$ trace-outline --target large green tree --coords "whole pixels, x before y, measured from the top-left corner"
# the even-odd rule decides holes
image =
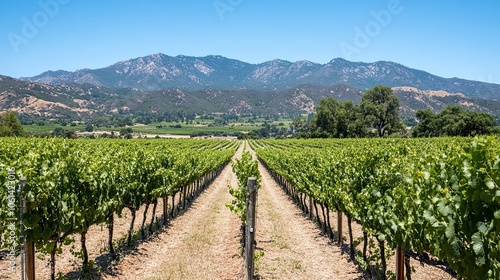
[[[438,133],[436,125],[437,125],[435,113],[429,109],[419,110],[416,113],[416,117],[418,121],[417,125],[414,126],[411,132],[413,137],[428,137],[439,136],[435,133]]]
[[[312,122],[313,128],[316,132],[328,134],[331,137],[339,138],[356,137],[362,137],[366,135],[366,126],[363,120],[363,117],[358,106],[357,106],[351,101],[342,102],[338,101],[332,97],[329,97],[322,99],[316,109],[316,114]]]
[[[0,115],[0,136],[22,136],[24,132],[21,124],[15,113],[12,111],[7,111]]]
[[[313,125],[317,127],[321,131],[328,133],[335,137],[337,123],[339,120],[336,119],[336,113],[340,106],[340,102],[332,97],[328,97],[320,100],[320,104],[316,108],[316,114],[313,120]]]
[[[291,125],[290,123],[290,127],[294,133],[304,133],[308,132],[309,128],[307,121],[303,118],[299,116],[293,119]]]
[[[379,136],[381,137],[388,133],[402,130],[403,126],[399,113],[399,100],[391,88],[379,85],[377,85],[363,94],[360,106],[366,120],[372,127],[376,129]]]
[[[412,130],[412,137],[426,137],[449,136],[472,136],[492,133],[494,128],[495,122],[494,118],[490,114],[477,112],[471,110],[467,110],[457,105],[449,105],[437,115],[430,110],[421,110],[417,111],[416,116],[419,122]]]

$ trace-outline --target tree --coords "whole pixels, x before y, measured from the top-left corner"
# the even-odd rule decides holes
[[[0,136],[22,136],[24,132],[21,124],[15,113],[12,111],[8,111],[0,115]]]
[[[51,135],[55,137],[64,137],[65,135],[65,130],[63,128],[59,127],[56,128],[52,131]]]
[[[78,137],[75,130],[66,130],[62,128],[58,127],[54,129],[50,135],[54,137],[59,137],[64,138],[75,139]]]
[[[399,113],[399,100],[391,88],[379,85],[378,85],[364,93],[362,97],[361,108],[366,120],[377,130],[379,136],[382,137],[388,132],[390,133],[402,129],[403,125]]]
[[[436,137],[441,135],[446,136],[457,136],[462,135],[462,132],[465,125],[465,120],[463,114],[463,109],[457,105],[452,106],[447,106],[442,112],[438,114],[438,116],[435,121],[435,126],[436,130],[434,134]]]
[[[359,106],[357,106],[351,101],[341,102],[329,96],[328,98],[322,99],[316,109],[316,114],[312,122],[318,133],[326,133],[331,137],[339,138],[356,137],[363,137],[366,133],[366,126],[361,113]]]
[[[354,105],[350,100],[343,103],[343,104],[348,116],[347,137],[365,137],[367,133],[367,128],[366,122],[362,113],[360,106]]]
[[[316,114],[313,120],[313,124],[321,131],[326,132],[334,137],[338,134],[336,126],[342,126],[342,124],[337,124],[341,120],[336,119],[336,115],[338,108],[339,110],[340,105],[338,101],[332,97],[328,97],[320,100],[320,104],[316,107]]]
[[[465,122],[466,124],[463,131],[463,134],[470,135],[479,135],[490,134],[493,132],[495,124],[495,118],[490,114],[481,112],[477,112],[470,110],[465,110]]]
[[[93,126],[91,122],[88,122],[86,125],[85,131],[88,132],[93,132]]]
[[[293,119],[291,125],[290,123],[290,127],[293,133],[303,132],[307,132],[308,130],[308,126],[307,122],[300,116]]]
[[[426,137],[449,136],[470,136],[488,134],[492,133],[494,131],[495,119],[489,114],[466,110],[457,105],[450,105],[443,109],[440,113],[436,115],[430,110],[421,110],[417,111],[416,116],[419,122],[412,130],[412,137]]]
[[[120,136],[127,139],[131,139],[132,138],[132,134],[133,132],[132,128],[128,127],[130,128],[122,128],[120,131]]]
[[[433,111],[429,110],[431,109],[428,109],[424,110],[418,110],[416,113],[416,117],[418,121],[418,124],[412,129],[411,133],[413,137],[429,137],[436,136],[437,130],[435,126],[436,124],[436,116]]]
[[[72,139],[76,139],[77,137],[76,131],[72,130],[64,130],[64,137],[67,138]]]

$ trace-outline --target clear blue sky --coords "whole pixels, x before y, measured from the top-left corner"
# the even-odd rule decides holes
[[[101,68],[120,61],[160,52],[172,56],[181,54],[193,56],[220,55],[252,63],[258,63],[278,58],[291,61],[308,60],[324,64],[338,56],[354,61],[372,62],[382,60],[392,61],[445,77],[456,77],[500,83],[500,1],[367,0],[363,1],[299,0],[81,0],[24,0],[20,1],[0,1],[0,74],[16,77],[37,75],[46,70],[75,70],[85,68]]]

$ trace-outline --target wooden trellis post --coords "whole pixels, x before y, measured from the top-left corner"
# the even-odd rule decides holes
[[[246,240],[245,244],[246,246],[245,251],[246,273],[246,279],[249,280],[253,279],[254,274],[254,270],[255,232],[255,221],[257,189],[257,178],[253,177],[249,177],[247,181],[247,201],[246,224]]]
[[[396,280],[404,280],[404,258],[401,246],[397,246],[396,251]]]

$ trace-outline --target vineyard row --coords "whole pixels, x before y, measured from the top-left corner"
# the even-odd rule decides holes
[[[348,219],[350,254],[355,259],[354,244],[351,227],[353,221],[362,225],[365,243],[360,262],[366,261],[366,244],[368,235],[375,237],[380,245],[382,279],[386,274],[384,246],[424,256],[430,254],[445,262],[461,277],[468,279],[500,279],[500,140],[495,137],[481,138],[397,139],[301,140],[267,140],[251,142],[259,158],[290,195],[309,213],[314,208],[318,217],[317,205],[327,212],[331,209],[346,215]],[[323,214],[323,221],[329,225],[328,215]]]
[[[92,225],[107,224],[109,231],[109,251],[115,258],[115,250],[113,246],[113,217],[122,213],[124,209],[130,210],[132,217],[127,243],[130,244],[136,213],[141,206],[146,205],[142,225],[142,233],[144,237],[144,226],[148,209],[152,204],[154,215],[159,198],[163,200],[164,221],[174,216],[175,196],[179,194],[177,209],[182,208],[212,180],[230,160],[239,142],[234,141],[200,140],[84,140],[0,138],[0,184],[5,187],[0,188],[0,224],[1,248],[20,247],[12,239],[6,238],[11,235],[22,236],[18,228],[9,227],[7,223],[13,212],[9,204],[8,187],[13,180],[19,185],[19,178],[25,176],[27,180],[21,194],[27,200],[26,211],[23,221],[27,243],[34,245],[39,253],[50,254],[51,270],[51,278],[55,280],[55,256],[61,249],[63,244],[67,244],[73,240],[70,236],[74,234],[80,234],[83,264],[84,270],[89,262],[85,244],[87,232]],[[167,214],[167,197],[171,197],[171,211]],[[154,216],[151,219],[150,230],[153,223]],[[15,209],[18,217],[19,208]]]

